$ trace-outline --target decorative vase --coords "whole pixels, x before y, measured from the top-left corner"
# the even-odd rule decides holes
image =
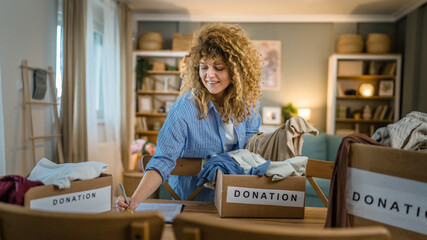
[[[370,105],[365,105],[364,109],[363,110],[363,119],[371,119],[372,116],[371,109],[369,106]]]

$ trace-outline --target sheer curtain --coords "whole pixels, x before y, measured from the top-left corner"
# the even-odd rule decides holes
[[[109,172],[112,173],[114,182],[121,181],[123,168],[120,150],[120,120],[121,116],[120,101],[120,69],[117,3],[111,0],[88,0],[87,29],[87,49],[87,89],[86,93],[87,97],[87,109],[89,160],[94,160],[103,162],[109,165]],[[117,184],[113,184],[113,188],[116,189]]]

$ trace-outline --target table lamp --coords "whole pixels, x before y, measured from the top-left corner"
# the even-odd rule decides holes
[[[311,117],[311,109],[309,108],[299,108],[298,111],[298,116],[302,117],[303,118],[307,121],[309,121]]]

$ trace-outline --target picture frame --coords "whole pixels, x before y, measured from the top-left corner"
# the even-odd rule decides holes
[[[166,113],[169,112],[170,109],[175,101],[171,100],[166,100],[165,103],[165,111]]]
[[[379,84],[378,95],[379,96],[393,96],[394,94],[394,81],[392,80],[380,80]]]
[[[279,107],[263,107],[262,110],[262,122],[263,124],[272,125],[280,125],[282,117],[281,116],[281,108]]]
[[[261,40],[253,40],[255,47],[260,53],[262,57],[264,63],[262,67],[262,80],[263,78],[262,90],[280,90],[281,61],[281,41]]]
[[[150,96],[146,96],[140,95],[138,97],[138,112],[152,112],[153,107],[152,104],[153,104],[152,99]]]

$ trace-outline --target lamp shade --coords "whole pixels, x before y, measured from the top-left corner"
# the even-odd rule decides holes
[[[369,97],[374,95],[375,89],[373,85],[374,84],[368,83],[364,83],[360,85],[359,90],[359,94],[365,97]]]
[[[311,116],[311,109],[307,108],[302,108],[298,109],[298,116],[302,117],[303,118],[308,121],[310,120]]]

